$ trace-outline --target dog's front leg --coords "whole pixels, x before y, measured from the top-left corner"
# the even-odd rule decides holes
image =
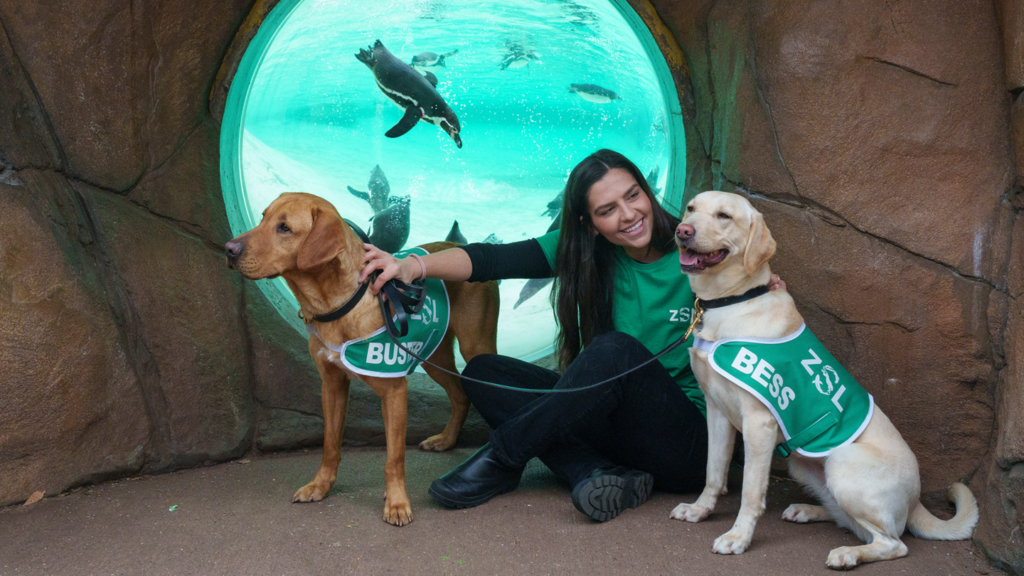
[[[742,554],[750,544],[757,519],[763,514],[765,507],[765,498],[770,471],[771,459],[779,426],[770,412],[759,407],[743,411],[744,464],[741,509],[731,530],[717,538],[713,545],[713,552],[720,554]]]
[[[405,487],[405,470],[404,466],[407,426],[407,406],[408,390],[406,378],[390,378],[386,379],[367,377],[366,381],[381,398],[386,437],[387,453],[385,468],[385,477],[386,489],[383,519],[392,525],[403,526],[410,523],[413,518],[410,504]]]
[[[670,514],[671,518],[693,522],[701,522],[713,511],[719,496],[727,492],[726,486],[728,467],[733,451],[736,431],[728,419],[711,398],[707,396],[708,454],[705,489],[694,504],[679,503]]]
[[[313,479],[294,494],[292,502],[312,502],[321,500],[329,493],[335,482],[340,461],[340,450],[346,415],[350,381],[346,374],[334,365],[322,360],[314,354],[322,382],[322,404],[324,420],[324,441],[322,462]]]

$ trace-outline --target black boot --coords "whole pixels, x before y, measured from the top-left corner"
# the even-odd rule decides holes
[[[433,482],[428,491],[433,498],[445,506],[453,508],[470,508],[484,503],[496,496],[514,490],[518,485],[525,467],[510,467],[500,461],[489,444],[486,444],[464,462]]]
[[[599,468],[577,483],[572,492],[572,502],[578,510],[597,521],[602,522],[615,518],[625,509],[634,509],[644,503],[649,497],[653,488],[653,476],[648,473],[620,466],[608,468]]]

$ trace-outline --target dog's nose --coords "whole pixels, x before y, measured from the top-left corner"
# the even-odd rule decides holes
[[[233,268],[233,265],[242,252],[243,251],[243,247],[242,243],[235,241],[230,241],[225,244],[225,249],[228,266]]]
[[[691,238],[695,235],[695,230],[693,226],[685,223],[681,223],[676,229],[676,235],[677,239],[682,240],[686,240]]]

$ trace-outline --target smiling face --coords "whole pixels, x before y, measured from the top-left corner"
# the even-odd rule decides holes
[[[686,207],[683,220],[676,230],[676,241],[679,248],[681,269],[686,274],[699,274],[716,267],[730,268],[732,263],[739,270],[751,275],[775,253],[775,243],[765,225],[762,215],[743,197],[735,194],[711,191],[698,194]]]
[[[625,170],[618,168],[612,168],[603,177],[592,185],[588,192],[588,209],[594,232],[603,236],[611,243],[623,247],[627,254],[635,260],[644,261],[648,255],[651,242],[653,222],[651,201],[631,174]]]

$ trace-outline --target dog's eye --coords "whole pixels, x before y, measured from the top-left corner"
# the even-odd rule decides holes
[[[687,212],[692,212],[694,209],[695,208],[691,205],[688,205],[686,209]]]
[[[286,233],[291,232],[291,229],[284,223],[280,223],[277,228],[277,231],[281,233]]]
[[[719,212],[716,216],[721,219],[732,219],[732,217],[728,214],[723,212]]]

